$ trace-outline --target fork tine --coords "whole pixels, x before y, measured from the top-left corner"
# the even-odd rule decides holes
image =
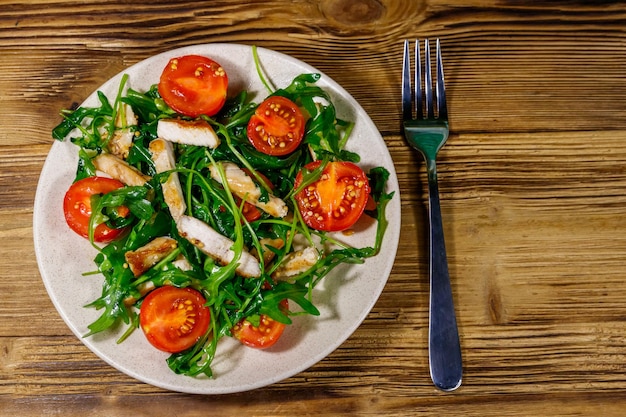
[[[403,119],[406,120],[412,119],[412,111],[411,88],[410,62],[409,45],[409,41],[405,39],[404,46],[403,66],[402,79],[402,105]]]
[[[432,87],[431,60],[430,55],[430,47],[429,40],[425,39],[424,43],[425,63],[425,77],[424,83],[425,95],[426,117],[431,120],[434,116],[433,96]]]
[[[416,118],[423,118],[422,92],[422,76],[421,61],[419,40],[415,40],[415,45],[414,51],[415,59],[414,92],[414,98],[416,113]]]
[[[440,119],[447,120],[447,109],[445,88],[443,67],[440,43],[439,39],[437,39],[436,44],[436,67],[437,77],[436,92],[437,98],[438,116]]]

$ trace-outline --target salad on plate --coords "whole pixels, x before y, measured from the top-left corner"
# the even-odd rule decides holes
[[[330,95],[316,84],[321,74],[303,73],[278,89],[265,78],[256,50],[252,48],[258,76],[266,88],[266,96],[254,96],[244,89],[232,92],[226,70],[210,56],[187,54],[169,59],[158,81],[145,92],[128,87],[128,76],[123,76],[114,99],[98,92],[98,105],[62,111],[63,120],[53,131],[54,139],[74,142],[79,156],[74,178],[63,199],[63,212],[67,226],[97,250],[94,269],[84,274],[104,276],[101,295],[86,306],[99,310],[99,317],[88,326],[87,338],[125,324],[127,328],[117,342],[122,343],[133,331],[141,331],[155,348],[168,353],[167,366],[178,375],[213,377],[212,365],[219,341],[228,336],[251,348],[264,349],[276,344],[296,316],[320,314],[312,299],[312,292],[338,264],[359,264],[379,253],[387,226],[385,210],[394,193],[385,191],[390,172],[382,166],[363,170],[358,154],[346,149],[355,122],[339,119]],[[375,240],[358,247],[344,242],[362,222],[376,222]]]

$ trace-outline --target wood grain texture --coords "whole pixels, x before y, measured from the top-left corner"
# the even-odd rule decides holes
[[[80,1],[0,1],[0,278],[0,415],[134,416],[163,415],[194,416],[207,415],[294,416],[320,415],[407,416],[622,416],[626,407],[626,101],[626,2],[551,1],[544,5],[518,1],[472,0],[401,1],[385,0]],[[372,312],[351,338],[319,364],[287,380],[253,392],[220,396],[197,396],[168,392],[136,381],[102,362],[71,333],[47,296],[33,253],[32,214],[37,180],[52,141],[49,131],[60,121],[59,110],[77,104],[111,76],[146,57],[177,47],[206,42],[250,43],[287,53],[316,67],[345,87],[368,112],[384,137],[396,166],[402,200],[402,236],[391,277]],[[465,365],[464,385],[451,395],[438,392],[429,380],[427,351],[428,285],[425,166],[401,137],[399,91],[402,40],[438,36],[442,41],[452,133],[440,155],[439,176],[446,238]]]

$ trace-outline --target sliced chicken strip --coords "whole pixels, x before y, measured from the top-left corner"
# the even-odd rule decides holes
[[[132,271],[134,276],[137,277],[141,275],[151,268],[177,248],[177,244],[176,240],[169,237],[158,237],[134,251],[129,251],[125,253],[125,258],[130,270]]]
[[[228,265],[233,259],[235,254],[232,248],[234,242],[216,231],[204,222],[191,216],[183,215],[178,220],[177,225],[180,235],[184,237],[195,246],[222,265]],[[261,274],[260,265],[257,259],[252,256],[249,252],[243,250],[235,272],[244,277],[259,277]]]
[[[189,261],[181,254],[176,260],[171,263],[178,268],[183,271],[188,271],[193,269],[193,268]]]
[[[181,187],[179,177],[177,172],[172,172],[167,179],[162,185],[164,199],[169,209],[173,219],[176,221],[179,217],[185,213],[187,207],[184,199],[184,195]],[[149,144],[149,149],[152,155],[152,159],[155,163],[156,173],[166,172],[175,169],[175,158],[172,143],[158,137]]]
[[[305,272],[313,266],[319,259],[319,253],[314,247],[310,247],[288,254],[283,260],[278,268],[273,272],[272,277],[276,279],[285,279]]]
[[[142,297],[157,287],[155,285],[152,281],[148,280],[138,285],[137,288],[140,298]],[[133,296],[129,296],[124,299],[124,304],[129,307],[133,305],[137,302],[137,298]]]
[[[179,119],[160,119],[157,125],[157,135],[162,138],[172,142],[190,145],[203,146],[211,148],[216,148],[220,143],[220,139],[208,122],[201,120],[193,120],[191,121]]]
[[[259,208],[274,217],[285,217],[288,212],[288,207],[282,199],[270,194],[268,202],[263,202],[259,201],[262,195],[260,189],[251,178],[240,168],[236,164],[229,162],[221,162],[227,180],[228,186],[233,193],[243,200]],[[215,165],[211,165],[209,168],[213,179],[221,183],[223,182]]]
[[[102,153],[93,159],[92,161],[97,169],[103,172],[127,185],[136,186],[144,185],[150,178],[142,173],[137,169],[133,167],[120,158],[108,153]]]
[[[122,159],[126,159],[129,155],[130,147],[132,146],[134,135],[134,131],[131,127],[135,126],[139,123],[134,113],[131,106],[125,103],[121,103],[120,107],[117,114],[115,122],[116,129],[111,139],[108,144],[108,148],[110,153]]]

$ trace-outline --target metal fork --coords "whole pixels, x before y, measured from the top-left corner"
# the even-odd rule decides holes
[[[429,195],[430,247],[429,360],[431,377],[436,387],[445,391],[452,391],[459,387],[462,381],[462,362],[460,345],[450,282],[444,238],[436,171],[436,157],[439,150],[447,140],[449,132],[440,41],[436,39],[436,114],[433,99],[430,51],[429,42],[427,38],[424,42],[424,51],[425,59],[423,80],[422,75],[419,40],[415,44],[415,53],[414,92],[411,88],[411,79],[409,42],[405,40],[404,49],[402,95],[403,124],[405,137],[412,147],[420,152],[426,161]],[[422,82],[424,82],[424,92],[422,96]]]

